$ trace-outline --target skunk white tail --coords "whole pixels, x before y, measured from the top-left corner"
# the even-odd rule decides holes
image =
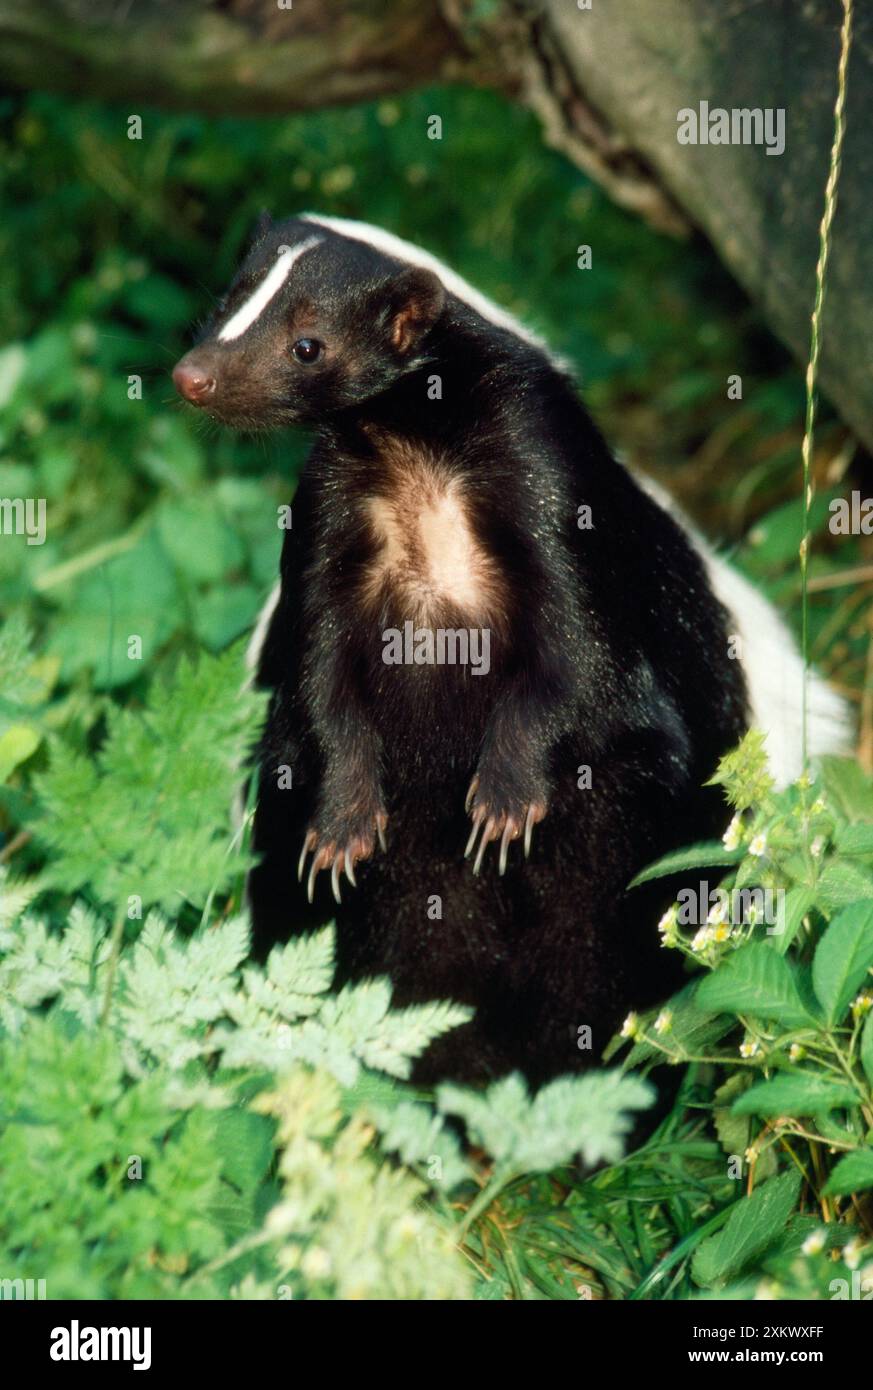
[[[764,731],[772,775],[780,788],[797,778],[802,770],[802,728],[803,662],[792,635],[773,605],[756,590],[753,585],[717,555],[703,551],[714,592],[734,619],[749,694],[752,725]],[[849,753],[852,722],[847,704],[815,671],[809,671],[807,698],[807,739],[810,758],[826,753]]]
[[[681,524],[706,565],[712,588],[730,615],[749,694],[751,725],[765,733],[771,773],[780,788],[799,777],[802,769],[803,662],[795,640],[774,606],[745,578],[720,557],[690,525],[666,492],[651,480],[635,475],[647,492]],[[808,751],[811,759],[826,753],[843,754],[851,753],[852,721],[848,705],[816,672],[810,671],[808,679],[807,708]]]

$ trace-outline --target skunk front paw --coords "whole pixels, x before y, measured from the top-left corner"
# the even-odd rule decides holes
[[[316,816],[317,824],[308,829],[298,863],[298,881],[302,881],[309,852],[313,854],[307,884],[307,899],[312,904],[317,874],[322,870],[329,868],[333,895],[337,903],[341,903],[340,888],[340,875],[344,872],[350,884],[355,888],[354,864],[373,855],[377,839],[382,851],[386,849],[385,832],[388,820],[387,814],[381,806],[373,811],[353,813],[346,817]]]
[[[473,777],[465,802],[465,809],[471,817],[472,828],[465,850],[466,859],[476,850],[473,866],[473,874],[478,874],[488,844],[500,838],[499,873],[503,874],[506,868],[509,844],[524,835],[524,857],[529,855],[533,827],[545,817],[548,808],[545,790],[539,790],[526,797],[512,786],[512,776],[506,779],[490,774],[484,768]]]

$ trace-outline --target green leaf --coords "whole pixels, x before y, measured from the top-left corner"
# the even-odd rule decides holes
[[[334,971],[335,931],[332,925],[321,930],[291,939],[283,945],[275,946],[268,957],[266,974],[254,969],[247,971],[245,978],[252,999],[267,1010],[274,1010],[281,1019],[289,1021],[317,1012],[331,984]]]
[[[697,843],[680,850],[669,853],[653,863],[636,875],[628,886],[632,888],[650,881],[694,868],[718,868],[737,864],[743,858],[743,851],[739,849],[730,851],[726,849],[721,841],[708,841]]]
[[[176,568],[195,581],[216,581],[239,564],[243,556],[242,543],[223,517],[212,499],[199,494],[179,499],[170,497],[158,508],[157,528],[161,543]]]
[[[757,573],[772,574],[774,569],[794,561],[797,553],[797,538],[807,520],[801,497],[792,499],[776,507],[756,522],[747,539],[748,560],[751,568]],[[809,530],[812,535],[825,527],[829,518],[829,503],[838,494],[833,489],[817,494],[812,500],[808,515]]]
[[[261,606],[261,595],[253,585],[246,583],[222,583],[203,595],[198,596],[193,613],[193,618],[196,634],[208,649],[215,652],[222,650],[252,626]]]
[[[821,1074],[796,1071],[779,1075],[770,1080],[755,1085],[736,1100],[731,1108],[734,1115],[746,1115],[753,1114],[765,1116],[785,1115],[796,1116],[814,1115],[838,1107],[859,1104],[858,1091],[849,1082],[831,1080]]]
[[[873,874],[855,862],[835,860],[826,864],[819,878],[817,886],[817,898],[822,907],[829,911],[836,911],[851,904],[873,900]]]
[[[744,1094],[753,1083],[752,1078],[747,1072],[736,1071],[716,1091],[713,1098],[714,1106],[712,1114],[715,1129],[723,1150],[730,1156],[744,1154],[752,1139],[749,1117],[734,1113],[731,1106],[738,1096]],[[755,1166],[755,1176],[758,1184],[777,1172],[777,1158],[773,1149],[769,1148],[760,1153]]]
[[[194,300],[192,294],[163,274],[153,271],[144,278],[135,280],[124,288],[122,302],[126,311],[165,334],[169,328],[186,326],[190,321],[194,312]]]
[[[589,1166],[604,1161],[617,1162],[624,1152],[624,1139],[634,1125],[629,1111],[648,1108],[656,1098],[653,1088],[636,1076],[624,1076],[618,1071],[598,1071],[579,1077],[562,1078],[544,1087],[531,1100],[524,1080],[517,1072],[493,1084],[484,1095],[450,1084],[441,1085],[436,1093],[439,1110],[458,1115],[466,1121],[471,1137],[492,1153],[499,1166],[512,1174],[547,1172],[580,1154]]]
[[[204,449],[181,415],[164,412],[149,422],[147,441],[138,460],[144,470],[158,483],[169,487],[178,492],[194,485],[204,472]]]
[[[815,905],[816,894],[801,884],[794,884],[785,895],[784,903],[783,930],[773,934],[772,940],[780,954],[784,954],[795,938],[806,915]]]
[[[432,1106],[403,1100],[399,1104],[370,1106],[369,1112],[382,1134],[383,1146],[388,1153],[398,1153],[404,1162],[423,1169],[427,1180],[432,1187],[449,1192],[462,1183],[474,1179],[474,1169],[463,1156],[458,1136],[449,1128]]]
[[[819,1022],[805,1005],[798,989],[795,969],[767,943],[760,942],[741,947],[699,984],[697,994],[697,1003],[701,1008],[714,1012],[730,1011],[736,1014],[777,1021],[789,1028],[808,1028],[818,1026]]]
[[[0,670],[2,674],[1,709],[5,714],[10,708],[14,719],[24,708],[32,706],[45,692],[44,687],[37,674],[28,625],[20,613],[15,613],[0,626]],[[3,720],[1,727],[6,727],[8,720]]]
[[[15,769],[29,758],[39,745],[41,740],[39,732],[33,726],[25,724],[13,724],[0,737],[0,782],[5,782]]]
[[[734,1026],[734,1019],[728,1014],[705,1011],[699,1007],[696,996],[699,980],[692,980],[670,1000],[668,1006],[672,1015],[669,1039],[671,1049],[682,1050],[690,1054],[704,1051]],[[633,1068],[659,1054],[657,1048],[645,1040],[636,1042],[625,1058],[625,1066]],[[618,1036],[610,1042],[603,1059],[607,1062],[625,1042]]]
[[[234,1109],[217,1113],[215,1123],[216,1144],[221,1160],[221,1173],[243,1193],[252,1192],[266,1174],[272,1157],[274,1127],[266,1117],[255,1114],[248,1110]]]
[[[24,373],[27,362],[27,354],[23,346],[18,343],[12,343],[0,350],[0,408],[5,408],[14,395],[16,388]]]
[[[873,824],[856,823],[852,824],[841,824],[836,830],[834,836],[834,847],[840,855],[851,856],[873,856]]]
[[[866,1148],[846,1155],[841,1158],[830,1175],[824,1189],[824,1195],[851,1195],[856,1192],[873,1187],[873,1149]]]
[[[812,976],[815,993],[823,1007],[829,1024],[834,1025],[840,1021],[873,964],[873,900],[845,908],[833,919],[817,946],[813,962]]]
[[[86,757],[58,739],[53,744],[49,771],[35,780],[42,813],[34,823],[35,833],[51,852],[47,879],[70,893],[88,884],[94,897],[116,907],[137,896],[143,907],[160,904],[171,912],[184,898],[201,907],[212,890],[219,891],[247,866],[247,856],[231,845],[230,800],[264,704],[263,695],[242,686],[243,664],[239,647],[216,658],[203,657],[196,666],[181,660],[169,681],[153,683],[143,708],[108,706],[105,739],[94,757]]]
[[[54,628],[48,649],[60,657],[65,678],[92,667],[97,688],[117,688],[140,677],[146,665],[172,633],[181,616],[178,587],[164,551],[152,530],[127,549],[99,565],[75,583],[63,621]],[[131,655],[130,638],[141,638],[141,656]]]
[[[827,797],[848,821],[873,822],[873,781],[855,760],[843,757],[827,756],[821,760],[822,779]]]
[[[723,1229],[700,1244],[692,1260],[691,1275],[699,1285],[709,1288],[718,1287],[742,1271],[780,1237],[797,1201],[801,1182],[800,1174],[791,1172],[769,1179],[750,1195],[734,1203]]]
[[[860,1059],[869,1084],[873,1087],[873,1011],[867,1015],[861,1038]]]

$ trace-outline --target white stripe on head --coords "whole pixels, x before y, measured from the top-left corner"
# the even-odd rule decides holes
[[[571,364],[555,353],[541,337],[521,324],[515,317],[478,291],[459,275],[446,266],[434,255],[381,228],[363,222],[311,213],[301,214],[300,220],[325,227],[353,240],[362,242],[395,259],[433,271],[441,280],[446,290],[476,311],[480,316],[546,354],[552,363],[561,370],[573,371]]]
[[[310,237],[298,245],[281,249],[276,262],[254,292],[233,315],[218,333],[218,340],[224,342],[238,338],[253,324],[282,287],[296,262],[303,254],[321,242],[321,237]]]

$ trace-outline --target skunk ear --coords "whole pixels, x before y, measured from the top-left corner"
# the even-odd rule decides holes
[[[250,245],[255,246],[273,226],[273,221],[270,213],[266,210],[262,210],[253,229],[249,239]]]
[[[403,355],[410,352],[433,326],[442,313],[445,303],[445,290],[438,276],[430,270],[418,267],[410,267],[396,276],[388,285],[388,298],[387,329],[392,347]]]

